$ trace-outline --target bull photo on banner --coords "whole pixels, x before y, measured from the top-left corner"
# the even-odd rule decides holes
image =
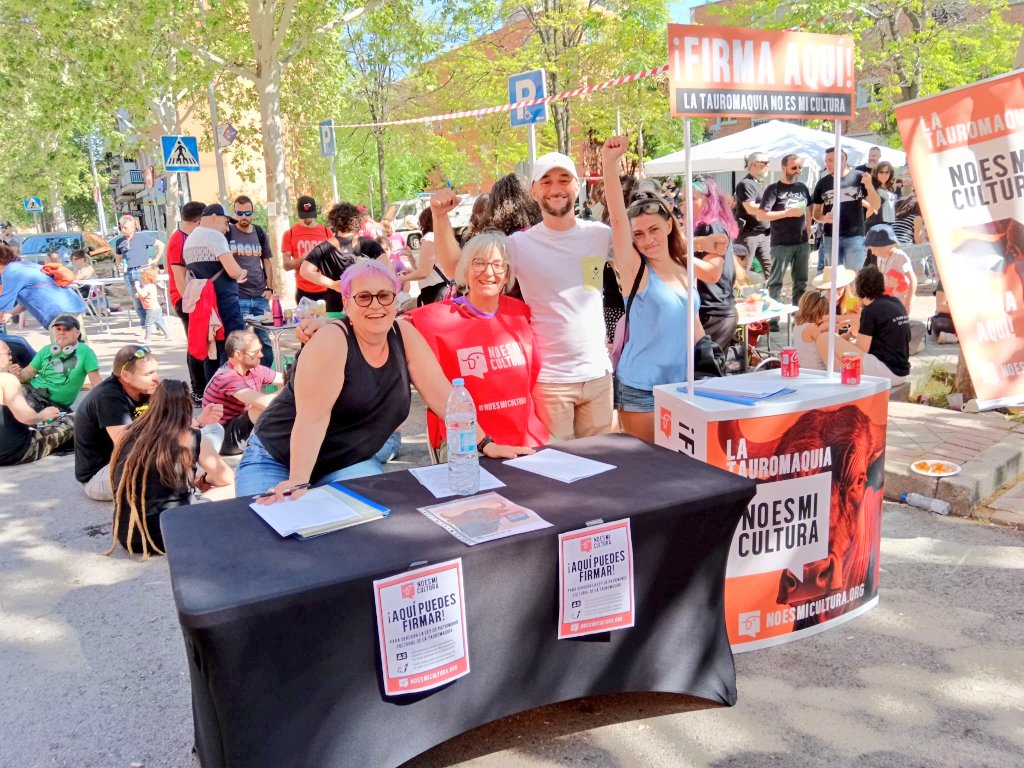
[[[960,345],[982,409],[1024,403],[1024,74],[1019,72],[896,106],[895,111],[926,228]]]
[[[756,480],[759,488],[734,532],[726,573],[725,608],[727,630],[734,652],[753,650],[809,635],[851,618],[877,605],[888,393],[884,391],[845,403],[786,414],[712,421],[694,427],[694,456],[736,474]],[[662,408],[662,418],[674,422],[685,419],[674,404]]]

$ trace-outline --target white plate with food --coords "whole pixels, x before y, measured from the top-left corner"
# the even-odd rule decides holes
[[[943,460],[926,459],[913,462],[910,467],[915,473],[926,476],[939,478],[952,476],[957,474],[961,471],[961,467],[954,463]]]

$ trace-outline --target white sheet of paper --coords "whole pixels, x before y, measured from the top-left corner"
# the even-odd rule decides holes
[[[765,398],[775,394],[785,387],[785,382],[781,383],[761,380],[734,380],[742,377],[729,376],[729,377],[711,378],[696,382],[694,386],[694,392],[707,391],[743,397],[760,398]]]
[[[326,487],[311,490],[296,500],[290,498],[268,505],[250,504],[251,508],[271,526],[280,536],[289,536],[300,530],[361,517],[341,499],[339,494],[330,492]]]
[[[442,464],[413,468],[409,470],[418,481],[437,498],[443,498],[457,495],[450,487],[448,476],[448,464]],[[480,468],[480,482],[479,491],[490,490],[506,486],[499,479],[485,469]]]
[[[605,463],[577,456],[550,448],[546,448],[533,454],[505,461],[506,465],[564,482],[569,483],[614,469],[615,465]]]

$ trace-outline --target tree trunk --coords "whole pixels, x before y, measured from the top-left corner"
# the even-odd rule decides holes
[[[380,218],[383,219],[383,213],[386,209],[387,197],[387,187],[385,165],[386,155],[385,157],[384,136],[383,131],[374,133],[374,138],[376,143],[378,166],[378,184],[380,204]]]
[[[281,241],[289,225],[289,203],[285,167],[285,152],[283,135],[281,130],[280,97],[281,67],[276,61],[263,69],[263,75],[256,84],[259,100],[268,203],[268,219],[274,254],[272,261],[274,273],[274,285],[278,287],[278,293],[283,296],[294,295],[294,274],[283,270],[280,251]]]
[[[954,383],[953,392],[962,393],[965,402],[976,398],[977,396],[970,373],[967,366],[961,349],[959,353]]]
[[[55,231],[67,231],[67,224],[63,208],[60,202],[59,193],[55,186],[51,186],[49,190],[49,206],[53,229]]]

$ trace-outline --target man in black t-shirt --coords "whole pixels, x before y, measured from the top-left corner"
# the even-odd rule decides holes
[[[869,210],[877,210],[882,204],[872,182],[871,173],[848,169],[846,151],[841,151],[842,157],[841,168],[838,235],[839,241],[839,264],[858,272],[863,265],[865,257],[864,239],[866,214],[865,201]],[[819,250],[818,269],[820,274],[826,261],[831,262],[833,228],[835,156],[833,147],[825,151],[824,161],[828,173],[819,180],[812,195],[812,219],[824,225],[824,236]]]
[[[747,175],[735,187],[735,215],[740,228],[736,242],[744,246],[749,255],[744,267],[749,270],[752,266],[754,257],[761,264],[763,273],[766,277],[770,274],[771,262],[769,223],[759,218],[760,205],[765,189],[764,180],[768,173],[768,156],[760,152],[754,152],[746,158]]]
[[[779,300],[786,269],[791,268],[793,284],[791,304],[798,304],[807,284],[810,253],[810,219],[807,214],[811,201],[810,190],[798,180],[804,163],[797,154],[788,154],[781,160],[781,180],[766,187],[761,203],[760,218],[770,224],[771,255],[772,272],[767,277],[767,286],[772,299]]]
[[[340,290],[340,278],[344,271],[355,262],[358,255],[359,241],[358,233],[362,220],[362,215],[357,206],[347,202],[341,202],[330,209],[327,215],[329,225],[334,230],[335,236],[311,249],[299,267],[299,274],[309,282],[328,289],[323,296],[329,313],[339,313],[343,311]]]
[[[274,294],[274,275],[271,263],[272,251],[266,232],[253,222],[254,204],[249,196],[241,195],[234,200],[234,213],[238,223],[228,225],[227,239],[231,252],[239,266],[246,272],[246,279],[238,285],[238,305],[243,316],[261,316],[271,314],[270,302]],[[267,331],[257,326],[255,330],[262,347],[261,365],[273,367],[272,345]]]

